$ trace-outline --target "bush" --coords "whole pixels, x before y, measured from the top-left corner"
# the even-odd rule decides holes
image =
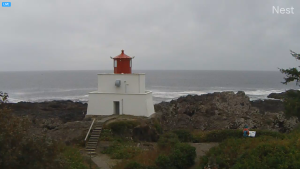
[[[145,169],[145,167],[139,163],[135,162],[136,161],[132,161],[128,163],[124,168],[125,169]]]
[[[171,160],[169,156],[163,155],[159,155],[155,162],[159,169],[173,169],[175,168],[174,165],[173,165]]]
[[[233,165],[232,168],[236,169],[248,167],[253,168],[300,168],[300,160],[299,162],[300,155],[300,151],[288,146],[281,145],[277,143],[266,143],[260,145],[246,153],[236,160],[236,164]]]
[[[242,131],[243,130],[214,130],[216,131],[200,132],[193,135],[193,142],[197,142],[195,143],[202,142],[221,142],[227,139],[232,138],[243,138]],[[267,136],[271,136],[277,138],[283,139],[286,137],[285,134],[277,132],[262,130],[256,130],[256,135],[255,137]]]
[[[173,149],[170,155],[170,158],[173,163],[179,169],[183,168],[187,168],[193,165],[194,164],[194,160],[196,156],[196,151],[195,147],[192,146],[188,144],[182,143],[175,145],[174,151]]]
[[[183,142],[189,142],[193,141],[193,136],[190,131],[186,130],[177,130],[173,131],[177,136],[180,141]]]
[[[114,141],[112,145],[107,148],[107,149],[101,152],[104,154],[108,154],[114,159],[128,159],[132,158],[141,152],[141,149],[136,147],[130,143],[126,142],[120,142]]]
[[[71,147],[66,147],[63,149],[63,153],[62,155],[65,160],[63,161],[65,161],[66,169],[88,169],[88,167],[82,162],[84,161],[83,157],[78,150],[78,149]]]
[[[208,165],[217,165],[221,168],[300,168],[300,163],[298,159],[300,158],[300,149],[297,144],[300,143],[299,136],[300,134],[290,134],[283,138],[281,133],[275,135],[274,132],[266,132],[262,134],[266,136],[260,136],[256,138],[247,138],[233,139],[235,138],[228,139],[219,144],[219,146],[213,148],[204,156],[200,160],[201,166],[202,168]]]
[[[176,134],[171,132],[170,133],[166,133],[160,136],[160,137],[157,143],[158,147],[163,149],[166,148],[171,147],[175,145],[180,142]]]
[[[125,134],[129,133],[129,130],[134,128],[135,127],[140,124],[138,121],[115,121],[117,122],[113,122],[107,125],[107,128],[111,129],[111,131],[115,134]]]
[[[162,134],[163,133],[163,129],[160,123],[156,120],[153,125],[154,125],[154,127],[159,134]]]
[[[164,155],[161,155],[157,158],[156,163],[157,167],[163,169],[167,168],[170,169],[180,169],[187,168],[191,167],[194,163],[194,158],[195,160],[196,154],[195,147],[185,143],[177,143],[174,148],[168,156]]]

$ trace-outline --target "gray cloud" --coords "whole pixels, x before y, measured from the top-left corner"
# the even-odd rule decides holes
[[[300,25],[300,1],[264,0],[247,1],[233,0],[227,1],[163,0],[142,1],[138,0],[115,1],[103,0],[67,1],[53,0],[49,1],[41,0],[30,0],[24,1],[12,0],[12,8],[0,8],[0,71],[31,70],[79,70],[112,69],[112,62],[108,57],[119,55],[122,49],[130,56],[136,56],[133,63],[134,69],[174,69],[237,70],[275,70],[279,67],[286,68],[299,65],[289,54],[289,48],[300,53],[299,29]],[[294,15],[272,14],[272,6],[279,6],[285,8],[294,7]]]

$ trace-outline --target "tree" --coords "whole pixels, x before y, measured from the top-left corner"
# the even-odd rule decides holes
[[[9,98],[8,94],[1,91],[0,92],[0,104],[6,103],[8,100],[8,96]]]
[[[286,96],[284,99],[285,110],[285,114],[288,116],[298,116],[296,117],[300,118],[300,91],[288,91],[286,92]],[[280,72],[286,75],[285,79],[284,77],[284,82],[281,83],[286,84],[287,84],[291,82],[296,82],[296,85],[300,86],[299,81],[300,83],[300,71],[296,68],[292,68],[288,69],[280,69]],[[295,53],[294,51],[290,50],[291,54],[295,59],[300,60],[300,54]]]

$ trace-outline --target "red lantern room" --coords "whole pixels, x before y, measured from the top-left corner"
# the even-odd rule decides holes
[[[121,51],[123,52],[119,55],[111,59],[115,60],[114,61],[114,73],[116,74],[120,74],[122,73],[127,74],[131,74],[132,72],[132,60],[134,57],[132,58],[125,54],[124,55],[124,50]]]

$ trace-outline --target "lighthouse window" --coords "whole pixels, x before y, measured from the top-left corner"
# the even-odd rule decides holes
[[[130,60],[130,67],[132,67],[132,60]]]
[[[117,60],[115,60],[114,63],[114,67],[117,67]]]

